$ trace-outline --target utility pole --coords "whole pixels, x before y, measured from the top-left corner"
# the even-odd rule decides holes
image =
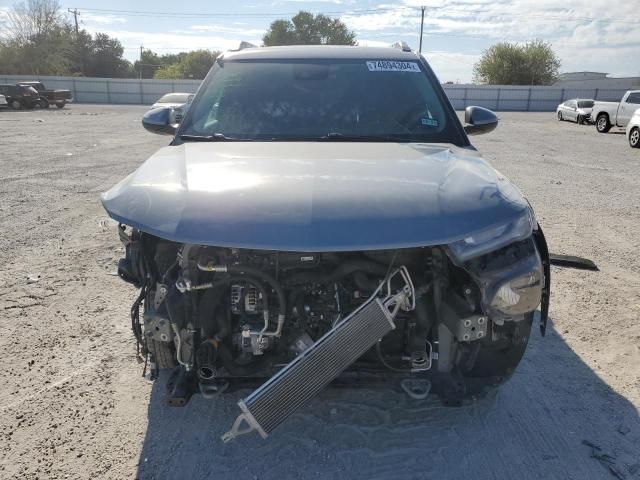
[[[424,18],[425,10],[425,6],[421,6],[421,22],[420,33],[419,48],[419,52],[420,54],[422,50],[423,36]]]
[[[85,74],[85,70],[84,53],[80,47],[79,42],[79,33],[78,16],[80,13],[77,8],[72,10],[68,8],[68,12],[74,14],[75,28],[75,40],[77,55],[80,64],[80,68],[83,74]]]
[[[78,36],[79,32],[78,18],[77,18],[80,14],[77,9],[70,10],[72,9],[68,9],[68,12],[74,14],[75,28],[76,37]]]
[[[140,80],[142,80],[143,56],[143,50],[144,48],[142,44],[140,47],[140,60],[139,64],[140,70],[139,72],[140,76],[139,75]]]

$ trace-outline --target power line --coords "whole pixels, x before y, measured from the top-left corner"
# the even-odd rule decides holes
[[[166,12],[118,9],[83,8],[84,11],[111,15],[152,17],[165,18],[230,18],[239,17],[260,19],[265,18],[290,17],[295,16],[298,12],[257,13],[245,12],[208,13],[200,12]],[[558,15],[552,14],[520,13],[495,13],[452,9],[448,7],[434,7],[432,11],[442,14],[464,13],[469,17],[473,17],[477,20],[480,17],[497,19],[502,18],[535,18],[543,20],[576,21],[581,21],[597,23],[615,23],[636,25],[640,24],[640,18],[628,18],[624,19],[610,18],[601,18],[574,16],[569,13]],[[403,6],[399,7],[386,7],[366,9],[318,12],[327,15],[360,16],[393,12],[405,12],[409,15],[422,8]]]
[[[260,13],[243,12],[223,13],[209,13],[167,12],[149,11],[114,9],[85,8],[85,11],[111,15],[134,16],[156,17],[177,18],[208,18],[212,17],[229,18],[237,17],[252,18],[264,18],[287,17],[295,16],[298,12]],[[319,13],[326,15],[339,15],[358,16],[395,11],[414,11],[415,9],[411,7],[400,7],[386,8],[378,8],[357,10],[341,11],[324,11]]]

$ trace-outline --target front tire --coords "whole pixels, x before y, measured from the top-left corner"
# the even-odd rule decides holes
[[[18,100],[12,100],[10,104],[11,108],[15,110],[21,110],[22,108],[22,103]]]
[[[597,118],[596,123],[596,127],[598,132],[601,133],[606,133],[610,130],[612,126],[609,120],[609,119],[608,115],[604,114],[600,114]]]
[[[51,106],[50,105],[49,101],[45,98],[41,98],[40,101],[41,108],[46,109],[47,109]]]
[[[59,101],[61,102],[56,102],[56,107],[60,109],[64,108],[66,104],[66,101]]]
[[[631,130],[631,131],[629,135],[629,143],[632,148],[640,148],[640,128],[636,127]]]
[[[562,112],[558,112],[557,115],[558,121],[563,121],[563,117]]]
[[[582,115],[578,115],[577,118],[577,123],[579,124],[583,124],[584,122],[584,117]]]

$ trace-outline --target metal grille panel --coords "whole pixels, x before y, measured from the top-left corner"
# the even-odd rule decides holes
[[[245,399],[238,403],[247,420],[264,437],[298,409],[317,394],[394,327],[391,315],[379,300],[375,299],[350,315],[323,336],[317,342]]]

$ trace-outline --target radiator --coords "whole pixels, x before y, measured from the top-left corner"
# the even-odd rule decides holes
[[[410,287],[405,286],[396,296],[389,294],[385,300],[374,296],[335,326],[310,347],[246,398],[238,403],[242,413],[236,420],[232,429],[222,438],[226,442],[241,434],[255,430],[264,438],[292,414],[322,390],[385,335],[395,327],[393,320],[399,308],[410,309],[416,304],[407,301],[414,293],[406,269],[398,269],[390,278],[399,271]],[[390,288],[390,280],[385,280],[378,291],[386,285]],[[243,421],[248,425],[241,429]]]

